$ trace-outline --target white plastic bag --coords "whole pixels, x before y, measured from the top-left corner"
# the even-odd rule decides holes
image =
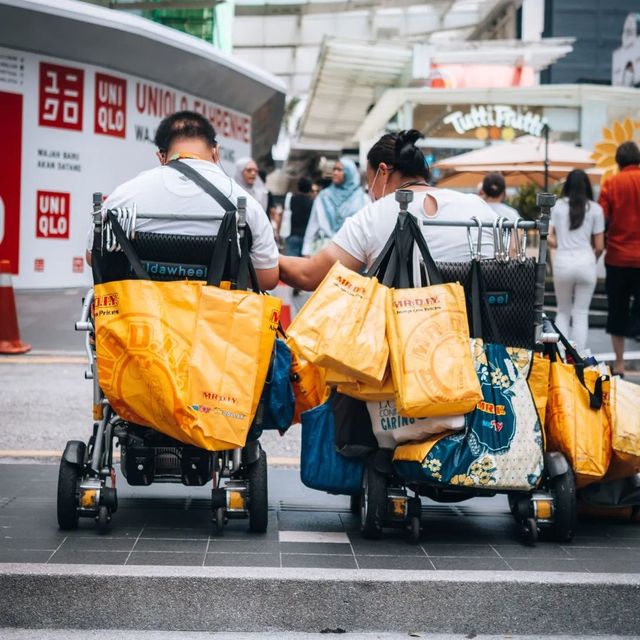
[[[444,416],[429,418],[411,418],[400,416],[396,408],[395,401],[388,400],[379,402],[368,402],[367,406],[371,419],[374,434],[381,448],[394,448],[398,444],[406,442],[423,440],[433,435],[448,431],[458,431],[464,429],[464,415],[450,416]]]
[[[285,197],[283,206],[283,210],[279,233],[280,238],[283,240],[289,237],[291,233],[291,220],[292,216],[291,205],[292,193],[288,192]]]

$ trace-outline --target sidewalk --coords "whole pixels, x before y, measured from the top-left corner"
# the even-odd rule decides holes
[[[421,544],[409,544],[403,531],[388,530],[380,541],[367,541],[360,536],[357,518],[349,512],[348,498],[311,491],[300,484],[297,470],[270,469],[270,524],[265,536],[249,535],[246,520],[231,520],[222,536],[212,534],[209,489],[166,485],[131,487],[118,477],[119,506],[107,535],[99,535],[92,520],[81,520],[77,531],[58,531],[55,513],[57,469],[55,465],[0,465],[0,621],[15,627],[166,629],[262,631],[281,629],[319,632],[323,629],[394,631],[418,629],[451,633],[634,634],[640,624],[637,600],[640,589],[640,527],[626,522],[582,521],[573,544],[540,543],[534,547],[522,546],[503,497],[476,499],[451,506],[424,501]]]

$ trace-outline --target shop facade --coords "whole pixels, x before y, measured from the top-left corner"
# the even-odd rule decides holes
[[[540,85],[531,87],[479,89],[449,89],[421,88],[393,89],[386,91],[364,120],[356,135],[360,148],[361,160],[365,158],[369,148],[384,131],[391,129],[417,128],[426,136],[421,142],[428,160],[432,163],[449,156],[479,148],[492,142],[507,141],[523,135],[539,137],[542,141],[547,127],[549,139],[576,144],[592,151],[603,138],[603,129],[629,118],[638,124],[636,135],[640,134],[640,89],[594,85]]]
[[[37,0],[0,0],[0,118],[6,136],[0,167],[0,259],[9,260],[16,288],[51,288],[87,285],[91,280],[84,258],[93,192],[109,193],[114,187],[157,163],[153,141],[156,127],[162,118],[182,108],[197,111],[212,121],[217,133],[223,167],[231,176],[238,157],[265,154],[276,139],[284,103],[284,86],[276,79],[216,52],[212,46],[142,19],[82,3],[61,1],[54,7]],[[50,37],[58,26],[57,37]]]

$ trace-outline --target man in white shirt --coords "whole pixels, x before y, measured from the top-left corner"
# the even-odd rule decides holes
[[[517,210],[510,206],[504,203],[506,188],[506,184],[502,175],[498,173],[489,173],[483,178],[482,187],[479,194],[495,212],[497,216],[507,218],[510,222],[514,222],[521,217]]]
[[[219,163],[219,151],[214,128],[208,120],[196,112],[182,111],[167,117],[159,125],[155,138],[160,165],[143,173],[116,188],[105,201],[104,208],[131,207],[135,204],[139,213],[170,213],[187,215],[194,213],[217,212],[223,213],[223,208],[209,194],[174,168],[166,166],[169,161],[178,159],[194,169],[234,203],[240,195],[247,198],[246,219],[252,234],[252,246],[250,255],[262,290],[273,289],[279,281],[278,251],[269,219],[260,204],[232,179],[225,174]],[[220,221],[167,220],[157,219],[137,219],[136,230],[157,233],[174,233],[186,235],[216,235]],[[89,248],[93,239],[93,228],[89,234]],[[87,251],[87,262],[91,260],[90,251]]]

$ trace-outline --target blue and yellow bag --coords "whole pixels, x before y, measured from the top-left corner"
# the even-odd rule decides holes
[[[303,484],[310,488],[336,494],[355,495],[360,493],[364,468],[364,461],[360,458],[346,458],[336,451],[335,444],[335,423],[332,402],[334,393],[323,404],[303,413],[301,417],[302,423],[300,473]]]
[[[473,358],[483,398],[472,412],[465,415],[465,427],[462,432],[437,435],[421,443],[402,445],[396,448],[394,455],[394,466],[402,478],[418,482],[436,482],[442,484],[491,489],[528,491],[537,486],[543,471],[543,436],[540,420],[528,381],[529,372],[532,366],[532,351],[520,348],[508,348],[501,344],[485,343],[478,337],[472,340]],[[484,299],[484,292],[480,285],[480,264],[475,264],[473,277],[478,279],[474,286],[473,305],[477,307],[479,300]],[[473,316],[474,335],[481,334],[478,308]]]

